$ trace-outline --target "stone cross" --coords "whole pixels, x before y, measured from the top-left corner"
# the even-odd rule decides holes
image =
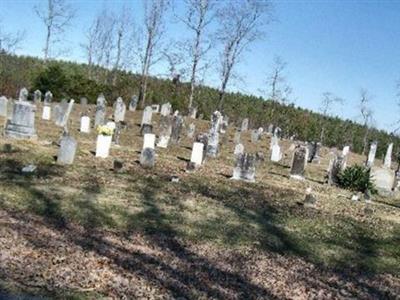
[[[57,161],[58,164],[72,164],[74,160],[76,151],[77,149],[77,141],[72,137],[67,134],[62,137],[60,144],[60,147],[58,152]]]
[[[219,111],[215,111],[212,116],[211,121],[211,127],[209,132],[207,149],[206,150],[207,156],[214,157],[216,157],[218,153],[219,145],[219,130],[221,118],[221,114]]]
[[[118,97],[114,105],[114,120],[116,123],[123,122],[125,118],[126,108],[126,106],[122,98],[123,97]]]
[[[390,143],[388,146],[384,161],[384,165],[385,167],[390,169],[391,167],[392,157],[393,147],[393,143]]]
[[[96,108],[94,126],[96,127],[100,125],[104,125],[105,121],[106,109],[106,100],[103,94],[100,94],[98,98],[97,97]]]
[[[36,106],[26,101],[18,101],[14,103],[12,112],[11,119],[7,120],[5,128],[5,135],[10,137],[24,139],[28,138],[29,139],[36,138],[35,119]]]
[[[377,143],[375,140],[371,145],[366,164],[367,167],[372,167],[374,163],[375,158],[377,149]]]
[[[27,89],[25,87],[21,89],[19,93],[19,101],[28,101],[28,94],[29,94]]]
[[[36,90],[34,93],[34,103],[36,104],[41,103],[42,98],[42,94],[40,90]]]
[[[250,119],[246,118],[244,119],[243,120],[241,126],[241,131],[243,132],[248,130],[248,126],[249,120]]]
[[[291,169],[290,173],[290,177],[296,179],[300,179],[300,180],[304,179],[304,174],[306,162],[306,153],[307,151],[305,147],[301,146],[297,148],[296,147],[293,157]]]
[[[180,139],[180,135],[183,125],[183,117],[180,115],[173,117],[172,124],[171,138],[170,139],[171,143],[176,144],[178,143]]]
[[[161,115],[160,120],[160,131],[159,140],[157,144],[157,147],[163,148],[167,148],[171,136],[172,128],[172,123],[171,125],[172,120],[171,116],[168,115],[166,116]]]
[[[140,163],[143,168],[153,168],[155,164],[155,152],[154,148],[155,140],[155,135],[153,134],[145,134],[144,137],[143,148],[141,152],[140,161]]]
[[[233,173],[232,179],[238,180],[242,180],[251,182],[255,182],[255,161],[256,163],[255,157],[253,154],[243,153],[245,154],[241,154],[237,155],[236,160],[235,167]]]
[[[138,101],[138,97],[135,95],[133,95],[129,103],[129,111],[136,111]]]
[[[0,116],[5,117],[6,119],[8,112],[8,100],[5,96],[1,96],[0,99]]]

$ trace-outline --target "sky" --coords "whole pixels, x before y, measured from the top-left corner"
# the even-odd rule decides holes
[[[376,127],[390,131],[394,128],[393,123],[400,118],[400,109],[396,105],[396,82],[400,81],[400,0],[394,1],[383,0],[377,1],[324,1],[273,1],[273,19],[265,29],[266,35],[260,40],[250,45],[249,51],[245,53],[236,69],[240,79],[233,81],[228,89],[262,96],[267,76],[271,70],[274,57],[279,56],[287,63],[286,77],[293,90],[292,99],[296,105],[316,111],[320,108],[323,92],[330,92],[346,100],[344,105],[335,107],[333,114],[356,121],[361,121],[358,110],[358,104],[361,88],[367,89],[372,97],[370,105],[374,113]],[[44,26],[34,12],[33,6],[45,4],[46,0],[0,0],[0,17],[2,30],[9,32],[26,31],[25,39],[16,53],[41,57],[45,36]],[[75,0],[69,2],[76,8],[76,17],[63,36],[64,44],[72,51],[64,59],[85,62],[85,58],[79,45],[85,42],[85,32],[98,12],[105,7],[109,10],[118,12],[124,4],[131,7],[137,24],[141,23],[143,8],[140,0],[116,1]],[[181,40],[185,33],[183,28],[170,11],[168,15],[164,40]],[[210,69],[206,75],[205,83],[218,88],[218,78],[216,70]],[[182,14],[185,8],[180,0],[175,0],[175,14]],[[152,74],[160,74],[164,72],[162,63],[151,68]],[[213,24],[209,30],[214,31],[217,24]]]

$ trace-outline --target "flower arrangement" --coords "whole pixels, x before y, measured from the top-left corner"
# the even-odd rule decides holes
[[[108,136],[112,136],[113,134],[114,129],[109,127],[105,125],[101,126],[98,126],[97,129],[97,133],[100,135]]]

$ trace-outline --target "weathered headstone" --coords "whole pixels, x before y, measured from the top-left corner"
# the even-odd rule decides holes
[[[153,168],[155,164],[155,149],[154,151],[155,135],[153,134],[145,134],[144,136],[144,140],[143,147],[140,158],[140,163],[143,168]]]
[[[376,155],[377,147],[377,143],[375,140],[371,145],[366,164],[367,167],[372,167],[374,164],[375,157]]]
[[[279,138],[277,136],[273,136],[271,137],[270,146],[270,150],[272,150],[273,146],[279,144]]]
[[[189,124],[187,131],[187,135],[189,139],[190,138],[192,139],[194,136],[196,127],[194,123],[190,123],[192,124]]]
[[[204,144],[196,142],[193,145],[190,162],[189,162],[187,166],[187,170],[192,170],[196,169],[200,167],[203,161],[203,158]]]
[[[151,124],[143,124],[141,127],[140,132],[141,136],[144,136],[145,134],[149,134],[153,133],[153,125]]]
[[[244,154],[237,155],[236,160],[235,167],[233,173],[232,179],[238,180],[242,180],[252,182],[256,181],[255,180],[255,158],[253,154],[244,153]]]
[[[90,133],[90,117],[88,116],[83,116],[81,117],[80,132],[85,133]]]
[[[119,146],[120,144],[120,139],[122,128],[122,124],[121,122],[117,122],[113,133],[113,137],[112,140],[116,146]]]
[[[75,100],[73,99],[71,99],[68,104],[67,108],[64,112],[60,126],[64,127],[67,126],[70,114],[71,114],[72,110]]]
[[[153,111],[151,107],[152,106],[147,106],[143,111],[142,119],[141,124],[142,127],[145,124],[151,124],[152,122],[152,115]]]
[[[388,146],[384,161],[384,165],[385,167],[390,169],[391,168],[392,158],[393,147],[393,143],[390,143]]]
[[[49,91],[48,90],[45,94],[44,99],[44,104],[46,104],[50,105],[53,99],[53,94]]]
[[[319,161],[319,156],[320,144],[316,142],[312,142],[308,144],[308,153],[307,162],[310,163],[314,162],[315,161]]]
[[[306,151],[307,151],[305,147],[299,146],[295,151],[293,157],[291,169],[290,173],[290,177],[296,179],[300,179],[300,180],[304,179],[304,174],[306,162]]]
[[[257,143],[259,139],[259,134],[258,130],[252,130],[251,133],[251,139],[252,143]]]
[[[80,100],[80,106],[81,114],[82,116],[86,116],[88,113],[88,99],[85,97],[81,97]]]
[[[207,156],[214,157],[216,157],[218,153],[219,145],[219,128],[221,119],[221,115],[219,111],[215,111],[212,116],[211,121],[211,127],[209,133],[208,139],[208,143],[206,151]]]
[[[220,131],[221,134],[227,133],[226,132],[228,128],[229,122],[229,117],[226,115],[224,115],[221,120]]]
[[[0,99],[0,116],[5,117],[7,117],[8,109],[8,100],[5,96],[1,96]]]
[[[372,181],[377,189],[379,191],[383,193],[387,193],[391,192],[392,189],[394,184],[395,177],[395,173],[393,170],[386,168],[372,167],[371,170],[371,177]]]
[[[243,144],[239,143],[240,144],[236,144],[235,147],[234,151],[234,155],[240,155],[244,153],[244,148]]]
[[[157,145],[157,147],[163,148],[167,148],[171,135],[172,130],[172,126],[171,122],[172,120],[171,116],[167,115],[165,116],[161,115],[160,120],[160,132],[159,139]]]
[[[176,144],[180,141],[180,135],[182,128],[183,124],[183,120],[182,116],[178,115],[179,116],[175,116],[172,121],[172,126],[171,137],[170,139],[171,143]]]
[[[19,93],[19,101],[28,101],[28,95],[29,95],[28,91],[25,87],[21,89]]]
[[[94,125],[96,127],[100,125],[104,125],[105,121],[106,111],[106,100],[103,94],[100,94],[98,98],[97,98]]]
[[[133,95],[129,103],[129,111],[136,111],[137,106],[138,102],[138,97],[135,95]]]
[[[306,196],[304,202],[304,206],[307,207],[315,207],[316,203],[317,202],[315,197],[312,192],[312,190],[309,186],[306,191]]]
[[[339,155],[337,155],[330,163],[328,173],[328,184],[331,185],[338,185],[339,183],[339,175],[344,168],[345,160],[345,156]]]
[[[37,106],[37,104],[41,103],[42,98],[42,94],[40,90],[36,90],[34,93],[34,102]]]
[[[279,162],[282,158],[282,153],[280,147],[278,143],[277,143],[272,146],[271,159],[271,161],[275,162]]]
[[[241,141],[241,131],[237,130],[235,133],[234,138],[234,142],[235,144],[239,144]]]
[[[120,97],[119,96],[114,104],[114,120],[116,123],[121,122],[122,122],[125,120],[126,106],[122,98]]]
[[[241,124],[241,131],[243,132],[248,130],[249,119],[247,118],[243,119],[243,120]]]
[[[161,116],[169,116],[171,113],[172,107],[170,103],[165,103],[161,105],[161,110],[160,112]]]
[[[36,138],[35,119],[36,106],[24,100],[19,99],[19,101],[14,102],[12,112],[11,119],[8,119],[5,128],[5,135],[11,137],[24,139],[27,138]],[[24,99],[26,98],[24,93],[22,93],[22,98]]]
[[[72,164],[74,160],[77,147],[77,142],[73,137],[68,135],[64,135],[61,140],[57,158],[57,163],[60,164]]]

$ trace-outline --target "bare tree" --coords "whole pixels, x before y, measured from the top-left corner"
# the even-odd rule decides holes
[[[155,63],[154,57],[156,48],[159,44],[164,30],[164,17],[168,4],[167,0],[143,0],[145,13],[144,19],[145,43],[140,54],[139,55],[141,67],[141,76],[139,94],[139,102],[141,107],[144,107],[146,103],[146,97],[149,73],[150,67]]]
[[[396,85],[396,95],[398,110],[398,116],[400,116],[400,85],[400,80],[399,80]],[[400,117],[399,118],[399,119],[395,121],[395,125],[394,123],[395,128],[394,132],[396,133],[400,131]]]
[[[15,51],[19,47],[20,43],[24,40],[25,36],[25,32],[21,31],[17,31],[15,34],[7,32],[3,29],[3,27],[0,21],[0,53],[11,53]]]
[[[206,38],[206,28],[210,25],[216,13],[214,12],[216,3],[214,0],[185,0],[186,8],[186,12],[183,18],[179,18],[186,26],[189,31],[193,34],[193,39],[188,44],[188,53],[191,61],[190,72],[190,90],[188,102],[188,109],[192,109],[197,79],[197,75],[199,64],[211,47],[211,40]]]
[[[233,0],[227,2],[223,7],[219,9],[217,15],[219,22],[219,28],[217,32],[217,39],[222,45],[222,50],[220,54],[220,73],[221,83],[219,91],[219,108],[222,109],[226,90],[234,68],[238,62],[244,50],[253,42],[263,36],[263,26],[270,20],[266,13],[270,12],[271,6],[270,2],[266,0],[262,1],[258,0]]]
[[[267,85],[269,89],[268,97],[272,100],[276,101],[282,104],[287,104],[289,101],[289,97],[292,92],[292,89],[287,82],[287,80],[284,73],[287,65],[287,63],[283,61],[281,57],[275,55],[272,67],[272,71],[267,80]]]
[[[70,23],[70,22],[75,15],[75,12],[70,5],[63,0],[47,0],[47,7],[35,7],[36,14],[37,14],[44,24],[46,28],[46,34],[45,45],[43,50],[44,56],[44,60],[47,61],[49,57],[50,53],[50,49],[51,45],[59,41],[57,37],[64,33],[65,29]]]
[[[363,139],[363,152],[364,156],[367,150],[368,142],[368,137],[370,129],[371,124],[372,126],[373,118],[373,112],[370,107],[369,105],[371,97],[369,93],[366,89],[361,89],[360,93],[359,108],[360,113],[365,131]]]
[[[320,110],[321,114],[326,117],[330,115],[332,113],[332,109],[335,104],[340,104],[341,106],[344,102],[343,98],[338,97],[333,94],[329,92],[325,92],[322,96],[323,96],[321,103]],[[323,119],[321,126],[320,141],[323,145],[324,141],[326,127],[326,123]]]

